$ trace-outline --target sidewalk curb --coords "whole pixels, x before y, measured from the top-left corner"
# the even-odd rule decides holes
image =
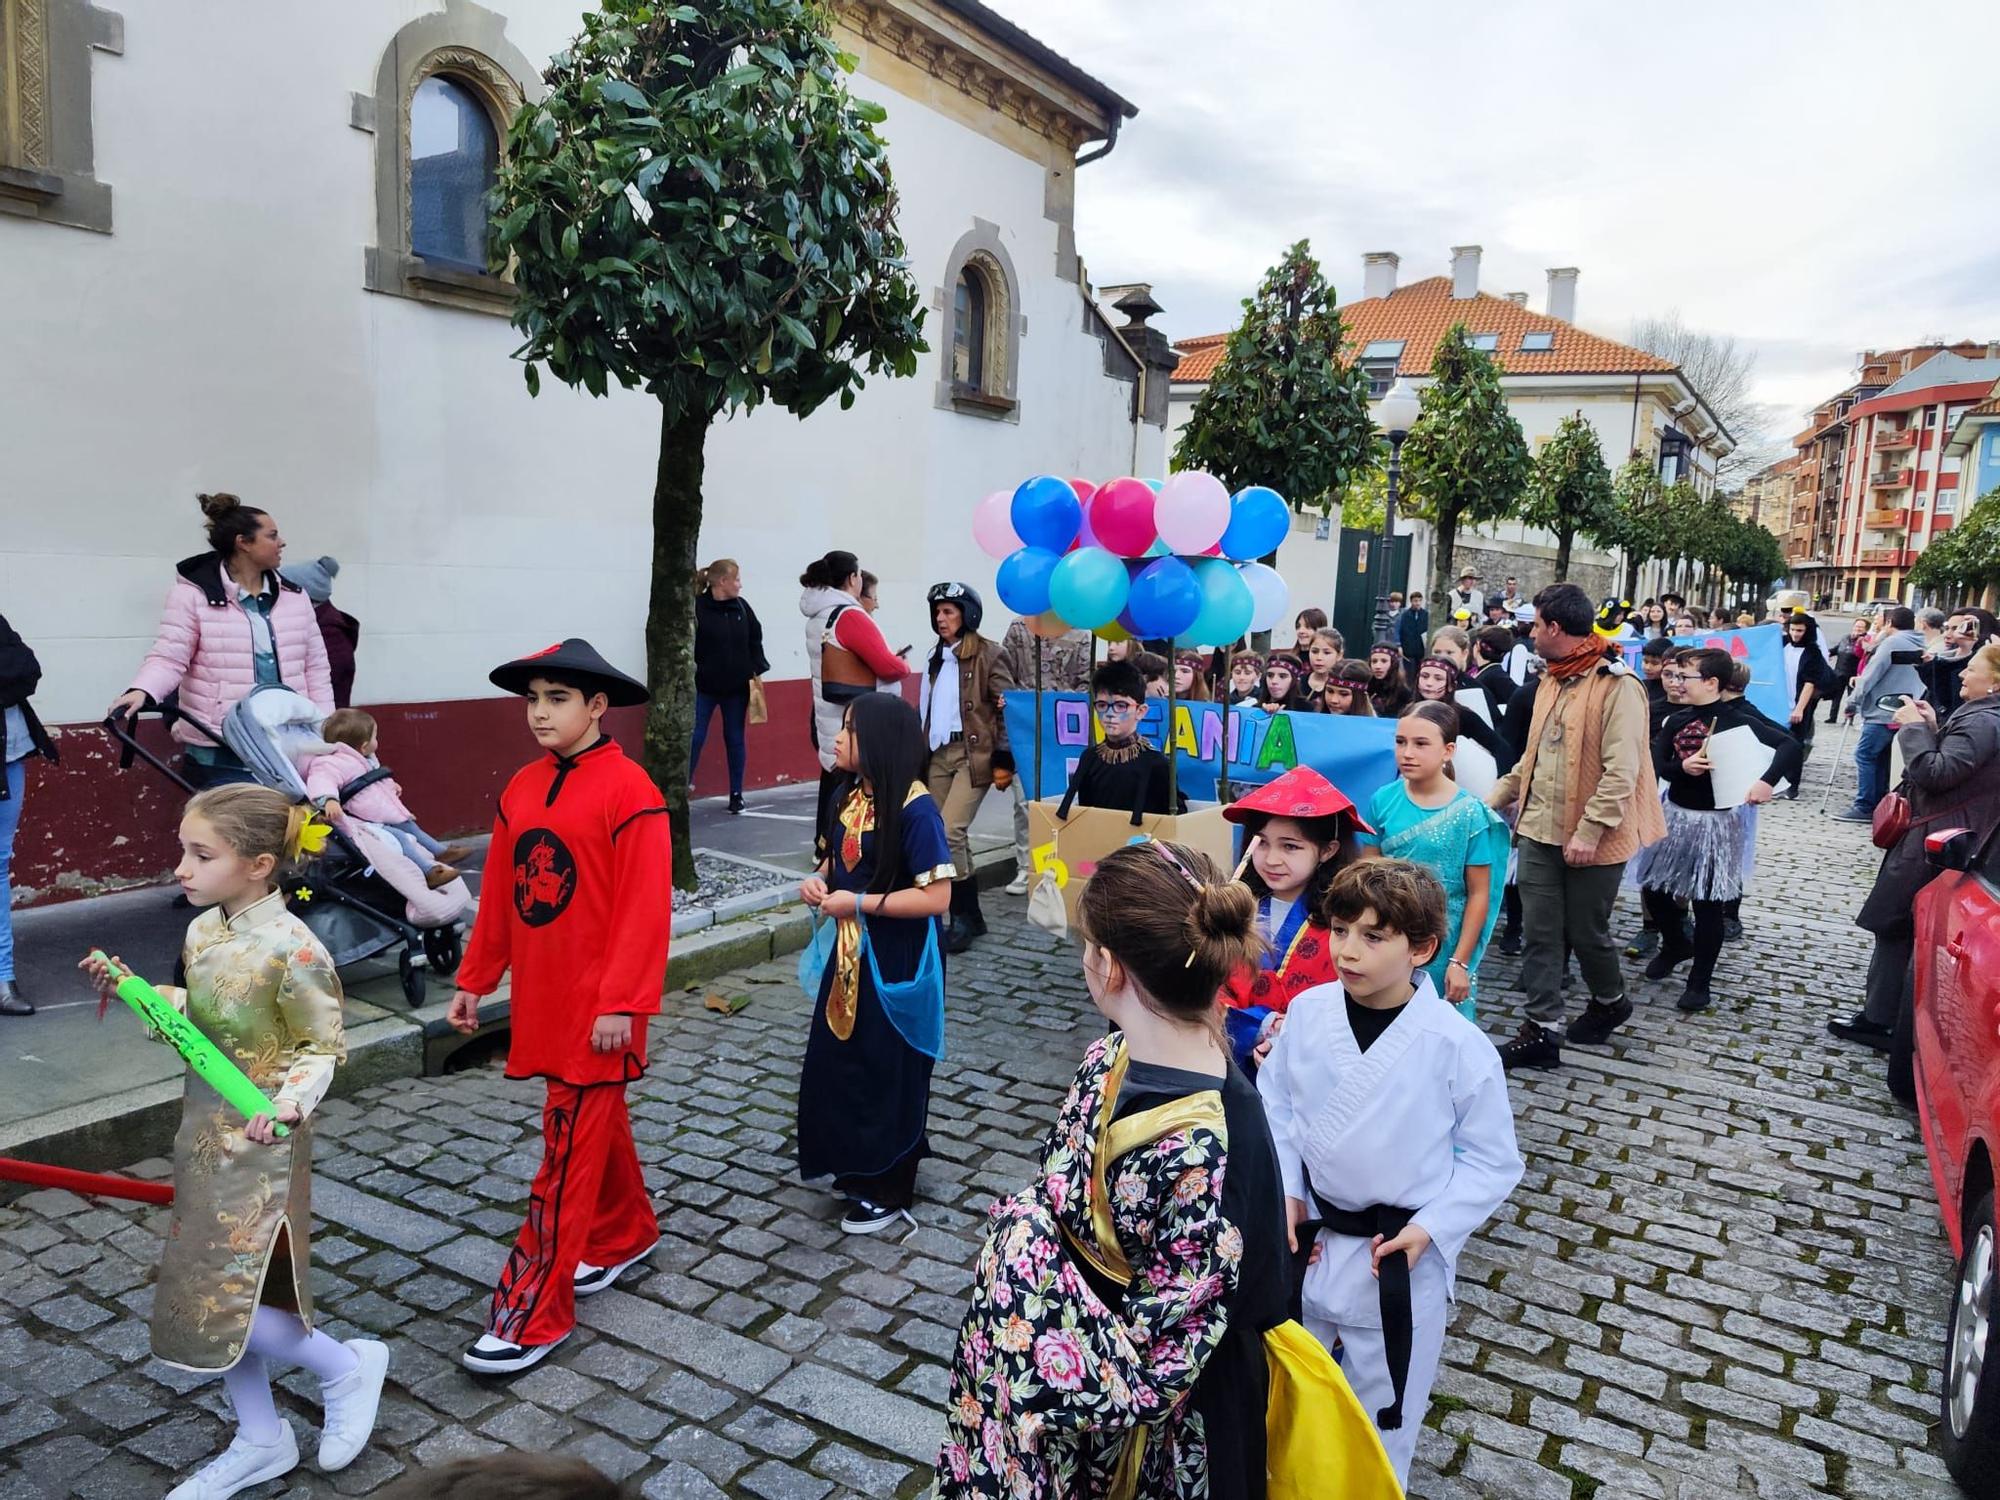
[[[113,1170],[145,1157],[169,1156],[181,1116],[182,1080],[170,1078],[84,1105],[69,1106],[0,1127],[0,1155],[94,1171]],[[444,1019],[444,980],[433,980],[435,998],[421,1010],[367,1020],[347,1030],[348,1060],[335,1074],[329,1097],[341,1097],[394,1078],[433,1076],[444,1071],[449,1058],[476,1040],[453,1032]],[[799,952],[809,939],[812,921],[797,901],[677,938],[672,946],[665,990],[686,989],[705,984],[721,975]],[[1015,869],[1011,846],[975,855],[975,880],[988,891],[1008,883]],[[509,1008],[505,986],[487,1001],[478,1038],[487,1039],[507,1029]],[[0,1183],[0,1202],[27,1190]]]

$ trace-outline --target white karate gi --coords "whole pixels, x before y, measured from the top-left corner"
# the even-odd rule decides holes
[[[1340,984],[1316,987],[1297,996],[1258,1079],[1287,1195],[1311,1203],[1306,1180],[1331,1204],[1346,1211],[1388,1205],[1410,1208],[1433,1242],[1412,1269],[1413,1345],[1400,1428],[1380,1434],[1389,1458],[1405,1483],[1449,1322],[1457,1259],[1468,1237],[1501,1206],[1523,1175],[1504,1070],[1491,1041],[1438,995],[1427,975],[1417,973],[1416,992],[1401,1014],[1364,1054],[1353,1037]],[[1321,1232],[1322,1257],[1306,1274],[1302,1309],[1306,1328],[1331,1348],[1336,1338],[1344,1345],[1343,1371],[1371,1418],[1393,1400],[1369,1239]]]

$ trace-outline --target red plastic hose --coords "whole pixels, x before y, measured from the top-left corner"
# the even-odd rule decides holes
[[[156,1204],[170,1204],[175,1193],[170,1183],[146,1181],[122,1175],[94,1173],[0,1156],[0,1180],[18,1182],[35,1186],[59,1188],[86,1195],[111,1197]]]

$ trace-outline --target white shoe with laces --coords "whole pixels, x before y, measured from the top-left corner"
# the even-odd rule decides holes
[[[536,1365],[570,1336],[567,1332],[555,1341],[540,1345],[518,1345],[499,1338],[489,1332],[481,1335],[460,1358],[464,1367],[476,1373],[505,1376],[522,1373]]]
[[[657,1239],[654,1244],[630,1258],[615,1265],[602,1267],[579,1261],[573,1276],[573,1290],[576,1297],[583,1298],[604,1290],[615,1284],[624,1271],[648,1257],[658,1245]]]
[[[1028,894],[1031,878],[1030,873],[1026,871],[1018,871],[1013,880],[1009,882],[1005,888],[1007,894],[1018,896]]]
[[[299,1461],[296,1439],[290,1427],[280,1421],[280,1438],[269,1444],[255,1444],[239,1433],[224,1453],[170,1492],[166,1500],[224,1500],[245,1489],[279,1478],[297,1468]]]
[[[317,1466],[324,1472],[335,1472],[349,1465],[367,1445],[376,1420],[389,1357],[386,1345],[376,1340],[355,1339],[345,1345],[357,1355],[358,1368],[322,1386],[324,1414]]]

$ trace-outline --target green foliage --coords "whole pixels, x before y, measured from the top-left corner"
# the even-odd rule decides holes
[[[1433,356],[1433,379],[1421,392],[1419,416],[1402,450],[1409,513],[1432,520],[1436,531],[1431,592],[1440,597],[1450,586],[1456,533],[1459,525],[1491,522],[1514,514],[1530,479],[1531,459],[1518,422],[1509,414],[1494,359],[1471,346],[1462,323],[1447,330]]]
[[[1535,458],[1532,479],[1518,515],[1523,522],[1546,529],[1556,536],[1558,547],[1555,578],[1566,581],[1575,537],[1581,535],[1597,543],[1618,526],[1619,504],[1595,429],[1578,412],[1561,420],[1558,429]]]
[[[1989,586],[2000,582],[2000,488],[1979,499],[1950,530],[1930,541],[1911,569],[1907,579],[1913,586],[1932,592],[1978,596]]]
[[[1378,464],[1361,471],[1352,478],[1339,496],[1342,528],[1381,533],[1386,515],[1386,470]]]
[[[1368,413],[1368,381],[1362,371],[1341,359],[1344,330],[1335,308],[1335,295],[1303,239],[1266,273],[1254,297],[1243,302],[1244,317],[1192,412],[1173,456],[1173,468],[1209,471],[1233,491],[1249,484],[1269,485],[1301,511],[1309,506],[1325,514],[1350,477],[1374,458],[1374,429]]]
[[[511,124],[494,200],[491,252],[496,270],[512,262],[528,387],[537,391],[539,364],[560,380],[603,396],[609,381],[643,387],[662,402],[668,422],[773,402],[803,416],[836,395],[847,406],[868,373],[914,374],[922,344],[918,289],[907,271],[881,124],[885,110],[848,94],[846,76],[855,61],[835,47],[823,9],[807,0],[704,0],[697,6],[606,0],[569,49],[551,60],[544,99],[524,105]]]

